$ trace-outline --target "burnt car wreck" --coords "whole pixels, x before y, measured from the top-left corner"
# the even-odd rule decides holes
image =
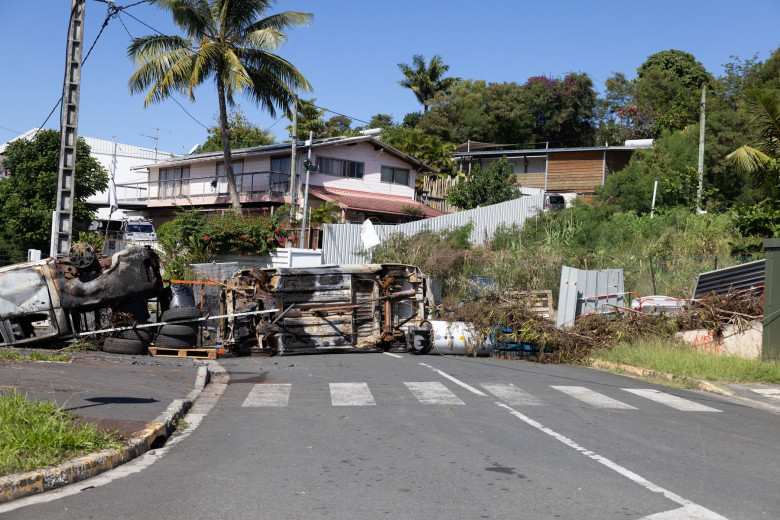
[[[330,352],[381,351],[393,348],[415,350],[412,331],[429,330],[428,320],[434,306],[428,278],[415,266],[391,264],[363,264],[359,265],[240,270],[224,283],[221,293],[220,314],[225,315],[220,324],[223,346],[237,354],[260,352],[283,355]],[[240,316],[244,313],[271,309],[277,312]]]
[[[68,258],[39,260],[0,268],[0,346],[26,345],[62,339],[77,333],[102,328],[112,311],[123,311],[134,315],[137,321],[147,319],[146,300],[158,296],[162,288],[158,257],[151,249],[136,247],[127,249],[109,257],[98,257],[88,244],[79,243],[74,245]]]

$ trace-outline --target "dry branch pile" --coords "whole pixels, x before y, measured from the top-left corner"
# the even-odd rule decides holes
[[[503,342],[526,343],[540,347],[540,353],[526,358],[541,362],[566,363],[586,363],[594,348],[608,348],[619,342],[628,342],[643,337],[654,336],[667,337],[678,331],[705,328],[720,333],[727,324],[742,326],[762,315],[763,304],[761,295],[746,294],[722,296],[713,295],[704,300],[695,302],[690,308],[679,314],[672,316],[664,314],[649,314],[633,311],[624,313],[594,314],[578,317],[572,327],[565,329],[558,329],[550,322],[532,312],[529,301],[513,299],[505,294],[495,292],[447,310],[445,320],[472,322],[486,338],[494,334]],[[512,332],[500,333],[499,326],[509,328]]]

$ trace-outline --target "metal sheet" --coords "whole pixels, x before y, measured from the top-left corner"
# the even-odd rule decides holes
[[[748,290],[764,286],[765,278],[765,260],[761,260],[699,274],[693,294],[693,299],[701,298],[712,292],[719,294],[725,294]]]
[[[625,306],[625,300],[623,280],[623,271],[619,269],[595,270],[581,270],[563,265],[562,269],[556,325],[560,327],[567,327],[572,325],[576,317],[585,314],[612,312],[616,309],[609,305]]]
[[[484,243],[492,238],[497,228],[502,225],[509,227],[515,225],[522,227],[526,220],[535,216],[542,210],[544,202],[544,191],[539,189],[523,188],[521,198],[502,203],[427,219],[396,225],[377,225],[373,227],[380,239],[384,241],[392,235],[400,233],[407,236],[411,236],[425,230],[435,231],[453,230],[464,226],[472,222],[473,228],[469,239],[472,244]],[[363,246],[360,236],[362,229],[362,224],[326,224],[323,228],[322,262],[326,264],[358,264],[371,261],[370,254]]]

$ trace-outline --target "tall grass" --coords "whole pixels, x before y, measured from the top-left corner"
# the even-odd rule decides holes
[[[418,266],[431,277],[443,279],[445,294],[454,299],[466,297],[470,291],[469,277],[475,275],[494,277],[499,287],[525,290],[552,290],[556,302],[560,283],[561,267],[565,265],[580,269],[623,269],[625,290],[643,295],[658,294],[679,298],[690,298],[699,273],[733,265],[754,259],[730,254],[740,240],[728,215],[699,215],[684,209],[675,209],[657,214],[652,219],[647,215],[640,216],[632,212],[616,213],[602,207],[580,205],[560,212],[547,212],[527,221],[524,229],[501,227],[497,229],[490,244],[471,247],[463,245],[453,237],[463,230],[445,234],[425,232],[412,237],[395,236],[378,247],[373,261],[410,263]]]
[[[0,394],[0,476],[51,466],[84,454],[105,449],[118,448],[122,446],[116,433],[99,430],[94,424],[77,422],[73,416],[64,412],[53,401],[29,401],[17,391],[6,394]]]
[[[697,350],[687,344],[667,338],[643,338],[627,344],[622,344],[594,353],[594,357],[607,361],[655,370],[661,372],[674,374],[681,377],[719,382],[743,382],[780,383],[780,363],[764,363],[760,360],[752,360],[731,356],[721,356]]]

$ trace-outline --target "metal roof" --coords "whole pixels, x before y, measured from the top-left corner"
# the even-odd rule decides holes
[[[479,156],[483,157],[513,155],[544,155],[552,153],[577,152],[596,151],[634,151],[644,147],[628,146],[604,146],[600,147],[585,147],[563,148],[531,149],[509,149],[485,151],[458,152],[454,152],[453,156],[458,157]]]
[[[420,171],[435,172],[436,170],[426,165],[421,161],[383,142],[372,135],[362,135],[353,137],[338,137],[314,139],[312,143],[312,149],[355,144],[362,142],[368,142],[380,147],[389,153],[418,167]],[[176,157],[172,159],[138,167],[138,168],[159,167],[181,164],[189,164],[219,160],[223,157],[223,151],[217,151]],[[253,156],[269,155],[283,151],[289,151],[292,143],[285,143],[239,149],[232,150],[232,158],[242,158]],[[299,149],[304,149],[308,146],[299,140],[298,145]]]

